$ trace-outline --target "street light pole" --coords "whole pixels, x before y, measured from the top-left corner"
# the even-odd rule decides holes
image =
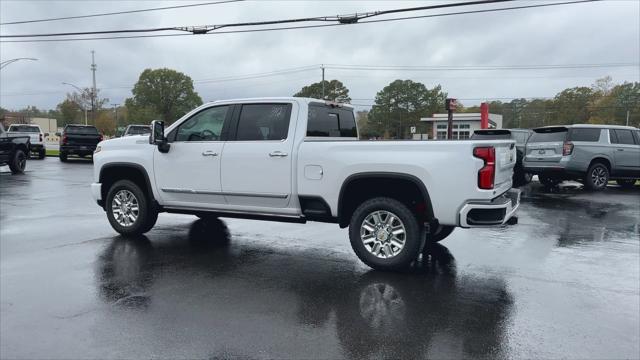
[[[114,115],[115,121],[114,119],[115,125],[115,131],[114,135],[115,137],[118,131],[118,125],[117,110],[117,106],[120,104],[112,104],[113,108],[114,108],[115,116]]]
[[[78,90],[81,97],[82,96],[84,99],[83,91],[82,89],[75,85],[70,83],[64,82],[62,82],[62,84],[71,86]],[[82,105],[82,110],[83,108],[84,112],[85,125],[88,125],[87,116],[87,110],[86,106]]]
[[[18,61],[23,60],[37,61],[39,59],[35,58],[14,58],[16,59],[12,59],[0,62],[0,69],[2,69],[10,64]]]

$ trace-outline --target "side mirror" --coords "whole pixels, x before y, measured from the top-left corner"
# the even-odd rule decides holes
[[[151,124],[151,133],[149,139],[149,143],[158,146],[159,152],[165,153],[169,151],[170,145],[164,135],[164,122],[159,120],[154,120]]]
[[[60,132],[56,132],[55,135],[55,136],[60,137],[61,135],[61,133]]]

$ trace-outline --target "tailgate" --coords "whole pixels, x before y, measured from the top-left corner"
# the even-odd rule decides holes
[[[100,135],[86,134],[67,134],[67,145],[76,145],[89,146],[93,146],[97,145],[100,141]]]
[[[517,158],[516,153],[515,141],[501,141],[498,143],[494,144],[496,154],[496,168],[494,184],[497,189],[502,183],[508,182],[512,180],[513,170],[515,166]]]

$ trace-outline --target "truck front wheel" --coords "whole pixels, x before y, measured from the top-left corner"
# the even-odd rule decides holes
[[[424,229],[419,223],[417,218],[406,205],[392,198],[378,197],[363,202],[353,213],[349,228],[349,235],[352,248],[361,261],[374,269],[383,270],[397,270],[408,266],[418,257],[424,236]]]
[[[127,180],[121,180],[114,183],[109,190],[106,199],[105,205],[108,219],[114,230],[123,235],[140,235],[150,230],[156,224],[158,213],[146,195],[138,185],[131,181]]]

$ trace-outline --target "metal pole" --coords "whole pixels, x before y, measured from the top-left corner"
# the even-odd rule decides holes
[[[321,85],[322,83],[322,98],[324,101],[325,97],[325,69],[323,65],[321,65],[322,73],[322,80]]]
[[[452,139],[453,118],[453,112],[450,108],[448,111],[448,116],[447,135],[447,139]]]
[[[95,52],[94,50],[91,51],[92,57],[92,63],[91,65],[93,86],[91,94],[92,119],[95,125],[96,105],[96,72],[97,66],[95,62],[94,56]]]
[[[626,115],[626,126],[629,126],[629,122],[630,112],[631,111],[627,110]]]
[[[112,104],[113,108],[114,106],[115,117],[115,121],[114,119],[115,125],[115,130],[114,137],[116,133],[117,135],[118,127],[117,110],[117,106],[120,104]]]

